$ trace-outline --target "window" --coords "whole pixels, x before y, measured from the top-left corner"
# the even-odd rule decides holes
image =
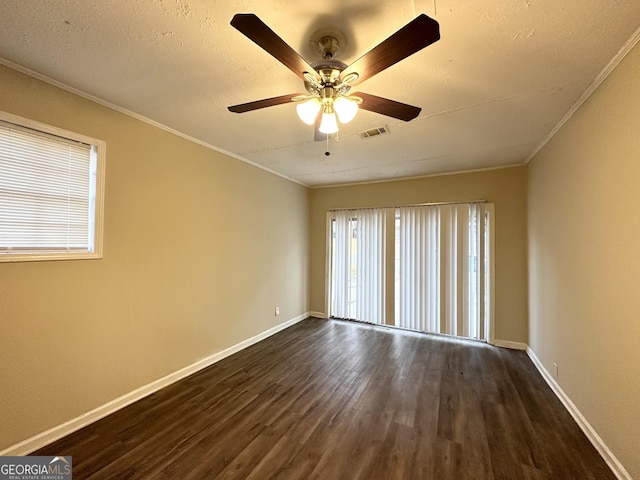
[[[105,142],[5,113],[0,112],[0,261],[19,261],[100,258],[102,254],[102,207],[105,154]]]

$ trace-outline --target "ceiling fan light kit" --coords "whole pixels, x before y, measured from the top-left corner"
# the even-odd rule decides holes
[[[335,113],[332,108],[328,107],[326,111],[323,112],[321,122],[319,128],[319,132],[326,134],[333,134],[337,133],[339,129]]]
[[[320,112],[322,106],[320,100],[317,98],[311,98],[311,99],[304,101],[296,106],[296,110],[299,117],[305,124],[310,125],[314,124],[317,116]]]
[[[344,124],[349,122],[354,119],[358,111],[358,102],[348,97],[338,96],[334,101],[334,108],[338,116],[339,121]]]
[[[315,42],[322,59],[312,66],[287,44],[254,14],[236,14],[230,24],[270,54],[303,80],[307,94],[290,94],[228,107],[231,112],[240,113],[291,102],[297,102],[296,110],[299,117],[305,124],[316,126],[315,140],[324,139],[318,132],[328,135],[338,133],[340,124],[348,123],[355,118],[359,108],[409,122],[420,113],[421,108],[362,92],[354,95],[349,94],[352,87],[358,84],[440,39],[439,24],[433,19],[423,14],[419,16],[348,66],[335,58],[346,41],[343,34],[338,32],[320,36]]]

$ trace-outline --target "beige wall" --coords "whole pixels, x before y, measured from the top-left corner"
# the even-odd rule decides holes
[[[312,189],[311,197],[311,311],[326,313],[325,294],[326,214],[332,208],[399,205],[434,202],[442,202],[484,200],[495,203],[496,225],[496,339],[527,343],[526,242],[526,172],[524,166],[490,171],[429,177],[417,179],[339,187]]]
[[[0,110],[107,141],[104,259],[98,260],[14,263],[0,263],[0,450],[97,407],[139,387],[308,311],[308,189],[6,68],[0,66]],[[274,306],[280,305],[282,315],[274,317]]]
[[[549,372],[553,372],[553,362],[558,364],[558,383],[633,477],[640,479],[640,250],[640,107],[638,87],[640,83],[640,47],[636,46],[600,87],[529,165],[528,225],[530,304],[530,346]]]

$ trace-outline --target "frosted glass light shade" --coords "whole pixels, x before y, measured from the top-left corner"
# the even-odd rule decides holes
[[[358,111],[358,107],[357,103],[345,97],[337,97],[334,102],[334,108],[336,112],[341,123],[347,123],[351,121],[356,115]]]
[[[320,100],[316,98],[313,98],[304,102],[300,103],[296,106],[296,110],[299,117],[304,123],[309,125],[313,125],[317,116],[317,115],[321,108],[321,104]]]
[[[320,128],[319,126],[319,131],[326,134],[332,134],[338,132],[338,126],[336,116],[334,113],[323,113]]]

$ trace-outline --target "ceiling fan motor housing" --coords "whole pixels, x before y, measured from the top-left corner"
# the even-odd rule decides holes
[[[338,85],[340,75],[347,65],[340,61],[336,60],[324,60],[326,61],[319,62],[313,65],[314,70],[320,75],[320,83],[322,87],[333,86]],[[320,93],[321,87],[311,82],[305,81],[304,83],[307,91],[312,94],[316,94]],[[345,94],[350,88],[346,85],[340,89],[340,93]]]

